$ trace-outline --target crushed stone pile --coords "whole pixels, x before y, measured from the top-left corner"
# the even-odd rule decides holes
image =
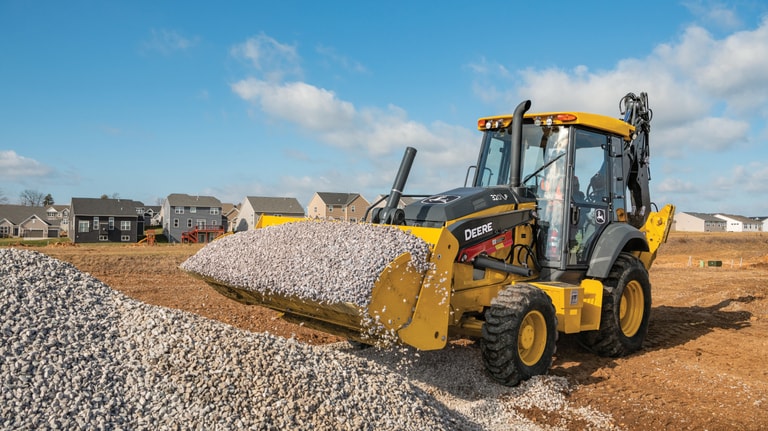
[[[238,233],[213,241],[182,263],[181,269],[208,277],[228,285],[262,293],[297,297],[319,303],[351,303],[364,307],[368,306],[374,283],[386,266],[403,253],[411,253],[411,266],[420,273],[427,272],[429,247],[422,239],[394,227],[373,224],[319,221],[304,221],[277,225]]]
[[[126,297],[71,265],[33,251],[0,248],[0,374],[1,396],[0,429],[210,429],[417,430],[480,429],[472,421],[449,410],[406,378],[374,362],[338,351],[321,349],[266,334],[252,333],[181,311],[144,304]]]

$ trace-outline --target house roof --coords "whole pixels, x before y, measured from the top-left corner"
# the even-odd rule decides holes
[[[317,194],[323,202],[327,205],[339,205],[346,206],[350,204],[355,201],[359,197],[361,197],[361,195],[357,193],[344,193],[322,192],[317,192]]]
[[[715,216],[714,214],[703,213],[691,212],[685,212],[685,214],[701,219],[707,222],[722,223],[724,222],[724,220]]]
[[[70,207],[70,205],[63,205],[55,204],[47,207],[48,209],[51,208],[55,209],[56,211],[61,212]]]
[[[759,224],[759,221],[747,217],[736,215],[718,213],[717,215],[723,217],[739,222],[743,224],[747,224],[751,225],[755,224]]]
[[[170,206],[175,207],[180,207],[184,206],[193,207],[222,208],[222,205],[219,199],[211,196],[193,196],[177,193],[168,195],[167,199]]]
[[[222,213],[228,216],[231,214],[239,212],[239,208],[240,204],[224,203],[222,203]]]
[[[90,198],[72,198],[71,203],[71,210],[74,216],[131,216],[138,217],[136,210],[139,207],[143,207],[142,203],[128,199],[112,199]]]
[[[255,212],[290,214],[304,214],[304,209],[296,198],[286,197],[271,197],[249,196],[246,198]]]
[[[45,207],[38,207],[19,205],[2,204],[4,205],[0,205],[0,220],[5,219],[14,225],[18,225],[32,216],[36,216],[49,225],[57,225],[59,224],[57,220],[48,220],[46,209]]]

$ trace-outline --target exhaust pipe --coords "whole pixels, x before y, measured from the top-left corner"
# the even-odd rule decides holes
[[[407,147],[386,204],[372,215],[372,222],[376,223],[404,225],[404,212],[397,207],[402,196],[406,181],[411,169],[417,150],[411,147]]]
[[[525,100],[517,106],[513,114],[511,142],[510,169],[510,187],[515,189],[520,187],[521,179],[521,171],[522,137],[523,115],[531,108],[531,100]]]

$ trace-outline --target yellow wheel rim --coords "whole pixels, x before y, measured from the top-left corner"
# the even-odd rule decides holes
[[[518,351],[521,361],[528,366],[532,366],[539,362],[545,349],[547,341],[547,335],[546,320],[540,311],[530,311],[524,318],[519,329],[518,344]]]
[[[627,284],[621,296],[620,313],[619,317],[621,329],[625,336],[630,337],[634,336],[640,328],[644,316],[644,296],[642,286],[638,281],[633,280]]]

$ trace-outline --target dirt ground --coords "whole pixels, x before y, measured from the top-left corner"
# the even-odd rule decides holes
[[[698,234],[673,232],[668,242],[663,246],[650,273],[654,298],[649,334],[644,350],[628,357],[614,359],[597,357],[581,349],[572,337],[561,337],[551,374],[567,378],[573,388],[568,401],[578,406],[589,406],[612,416],[616,425],[627,430],[749,430],[768,429],[768,272],[768,233],[736,233]],[[71,263],[125,294],[151,304],[183,309],[245,329],[293,337],[312,344],[335,342],[337,338],[282,321],[275,312],[258,307],[241,305],[218,294],[204,283],[187,275],[178,269],[179,264],[199,249],[197,245],[160,245],[156,246],[49,246],[40,248],[41,252]],[[541,424],[560,423],[546,413],[533,409],[525,415]],[[721,261],[722,267],[708,267],[708,261]]]

